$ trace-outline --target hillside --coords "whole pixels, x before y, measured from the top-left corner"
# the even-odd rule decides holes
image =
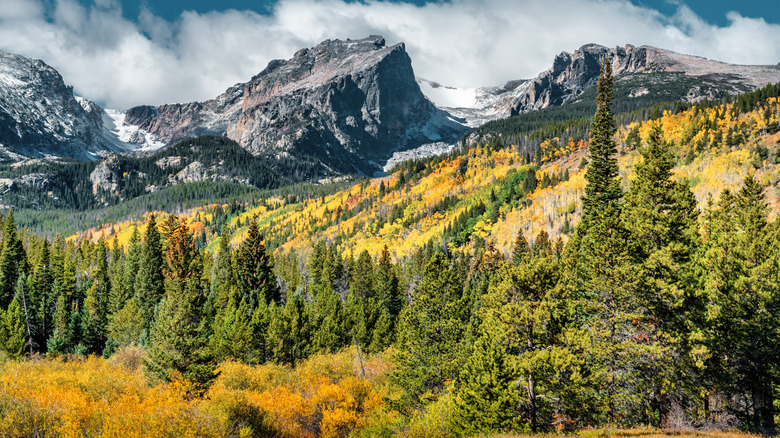
[[[6,369],[18,377],[0,390],[0,406],[12,414],[5,423],[11,436],[31,422],[97,435],[168,412],[184,421],[165,421],[184,430],[222,436],[375,436],[468,437],[503,432],[563,432],[608,426],[767,431],[775,430],[774,391],[780,360],[774,349],[780,340],[780,236],[776,214],[780,127],[778,86],[769,86],[726,103],[702,102],[617,128],[610,106],[610,63],[600,72],[598,104],[589,141],[561,138],[545,138],[534,157],[498,140],[456,150],[449,155],[404,163],[386,178],[328,183],[300,198],[279,188],[247,203],[214,204],[175,214],[148,212],[142,221],[113,224],[68,238],[47,239],[17,226],[12,211],[0,218],[3,245],[0,254],[0,357],[10,358]],[[125,386],[128,393],[108,400],[80,376],[105,373],[110,389]],[[96,355],[141,366],[146,385],[100,360],[81,358]],[[81,414],[63,417],[50,408],[68,393]],[[173,411],[163,411],[149,391],[166,396]]]
[[[402,164],[390,175],[365,181],[331,194],[290,204],[279,198],[266,204],[274,207],[248,205],[245,212],[234,214],[214,226],[208,219],[213,212],[223,210],[214,206],[192,210],[186,215],[199,219],[206,240],[211,241],[222,232],[232,233],[234,245],[239,243],[251,217],[257,213],[261,229],[270,247],[307,255],[319,240],[338,246],[338,250],[356,254],[364,250],[377,255],[386,244],[396,259],[407,257],[426,244],[470,251],[492,239],[504,254],[509,253],[515,235],[521,230],[531,239],[544,229],[553,239],[566,238],[578,221],[581,210],[580,198],[584,186],[583,161],[587,154],[587,141],[573,136],[547,138],[541,141],[538,155],[532,157],[521,153],[516,145],[493,142],[455,151],[450,155]],[[648,132],[655,122],[661,125],[665,140],[673,143],[676,163],[674,171],[676,179],[686,178],[701,208],[711,194],[715,199],[725,189],[735,190],[747,174],[754,173],[765,188],[774,215],[780,208],[776,185],[780,178],[778,87],[771,86],[742,96],[731,103],[705,103],[677,107],[678,111],[667,110],[654,119],[632,122],[621,127],[616,136],[620,149],[619,163],[624,186],[629,187],[633,168],[639,157],[638,148],[646,144]],[[114,226],[123,238],[129,238],[129,222]],[[101,233],[95,228],[90,234],[95,238]]]

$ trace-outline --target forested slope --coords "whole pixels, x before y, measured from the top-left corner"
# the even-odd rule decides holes
[[[143,376],[162,393],[183,401],[184,428],[215,435],[336,436],[467,436],[504,432],[542,432],[590,427],[740,428],[763,433],[775,432],[780,333],[780,237],[776,209],[778,110],[777,88],[770,87],[725,105],[703,104],[618,128],[612,110],[610,64],[603,66],[589,142],[550,138],[535,159],[497,142],[402,166],[389,177],[361,182],[342,191],[302,200],[280,194],[251,205],[214,205],[191,210],[180,216],[149,213],[142,223],[112,224],[79,236],[50,240],[15,226],[13,212],[3,217],[0,259],[0,348],[8,358],[102,356],[118,358],[140,345]],[[72,425],[80,434],[107,434],[114,425],[98,404],[83,403],[91,421],[68,423],[68,416],[35,396],[34,368],[10,364],[22,379],[0,389],[0,409],[10,412],[9,435],[20,416]],[[273,387],[258,386],[255,375],[274,374],[272,363],[301,368],[301,374],[275,374]],[[351,370],[325,359],[347,348],[354,360]],[[45,358],[39,367],[45,377],[68,364]],[[147,404],[127,424],[139,424],[156,407],[146,395]],[[191,412],[201,408],[222,419],[211,424]],[[129,410],[116,398],[119,419]]]

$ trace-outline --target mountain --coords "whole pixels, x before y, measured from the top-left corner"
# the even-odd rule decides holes
[[[555,57],[550,68],[532,79],[511,81],[502,86],[467,89],[456,89],[421,79],[417,79],[428,96],[438,105],[455,116],[465,120],[470,127],[477,127],[489,121],[571,103],[585,102],[590,106],[594,100],[584,93],[595,85],[598,77],[601,58],[608,57],[612,59],[616,98],[623,106],[617,110],[631,110],[649,106],[656,103],[682,100],[690,102],[720,98],[756,89],[769,83],[780,82],[780,65],[766,66],[735,65],[647,46],[631,46],[609,48],[595,44],[586,44],[572,53],[564,52]],[[593,113],[589,106],[583,113]]]
[[[272,157],[306,157],[320,162],[325,169],[339,173],[374,174],[394,152],[412,149],[436,142],[454,143],[466,128],[425,98],[415,80],[410,59],[403,43],[387,47],[383,37],[372,36],[361,40],[327,40],[313,48],[300,50],[290,60],[272,60],[265,69],[246,83],[237,84],[213,100],[155,107],[143,106],[130,109],[125,116],[125,124],[134,125],[155,135],[164,142],[169,143],[182,138],[206,134],[225,135],[256,155]]]
[[[117,204],[157,192],[169,199],[171,204],[196,198],[204,199],[245,193],[253,190],[274,188],[292,184],[301,179],[291,167],[253,155],[228,138],[220,136],[203,136],[181,140],[175,144],[157,151],[139,156],[114,154],[100,161],[55,162],[47,160],[35,160],[0,166],[0,205],[29,208],[64,209],[71,211],[83,211]],[[188,193],[191,189],[179,187],[194,183],[200,194]]]
[[[384,244],[397,259],[411,256],[429,245],[437,247],[445,244],[452,251],[474,251],[484,242],[492,240],[503,254],[509,254],[518,230],[532,240],[544,230],[554,242],[559,236],[565,240],[580,218],[588,150],[587,138],[574,144],[547,137],[545,145],[557,144],[556,148],[538,156],[525,157],[515,144],[472,144],[446,155],[404,163],[387,176],[354,182],[334,191],[291,201],[280,197],[272,197],[274,208],[264,208],[272,203],[260,201],[232,211],[229,220],[222,219],[221,206],[198,207],[184,214],[202,223],[205,236],[216,236],[220,230],[232,236],[234,244],[241,242],[251,219],[256,213],[267,246],[285,252],[294,249],[297,255],[309,254],[320,240],[352,254],[367,250],[372,254],[381,253]],[[734,98],[731,103],[699,102],[675,112],[668,111],[648,120],[629,120],[619,126],[615,137],[618,149],[617,159],[624,188],[629,186],[653,125],[660,124],[664,130],[663,139],[673,145],[675,179],[685,178],[700,208],[706,209],[709,196],[717,198],[723,190],[738,191],[746,174],[753,174],[764,187],[768,207],[774,216],[780,211],[780,86],[772,85]],[[119,231],[121,242],[128,239],[135,221],[91,230],[92,237]],[[211,245],[216,247],[217,239],[211,238]]]
[[[0,51],[0,161],[16,161],[29,157],[69,158],[80,160],[93,160],[113,152],[128,152],[136,147],[121,140],[116,132],[111,132],[110,117],[105,111],[92,101],[74,96],[72,87],[68,86],[57,71],[42,61]]]

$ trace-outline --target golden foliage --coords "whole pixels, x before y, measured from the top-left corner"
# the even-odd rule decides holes
[[[55,359],[0,363],[0,436],[129,437],[230,437],[266,435],[281,437],[344,437],[365,426],[368,418],[383,406],[385,375],[389,367],[380,357],[371,359],[366,365],[373,371],[364,378],[351,353],[346,351],[333,355],[316,356],[291,369],[273,365],[252,366],[234,362],[224,362],[219,369],[221,374],[204,399],[191,399],[187,396],[189,383],[178,378],[168,385],[148,386],[140,371],[140,362],[145,354],[138,346],[120,349],[109,361],[99,357]]]

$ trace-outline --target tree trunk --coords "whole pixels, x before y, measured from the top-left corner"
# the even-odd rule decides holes
[[[774,410],[773,401],[773,388],[771,382],[767,382],[762,385],[761,392],[761,421],[762,433],[769,434],[773,434],[775,431]]]

